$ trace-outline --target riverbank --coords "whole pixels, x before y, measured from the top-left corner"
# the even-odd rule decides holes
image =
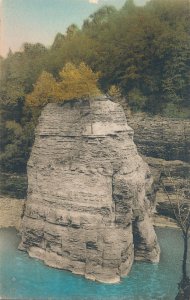
[[[11,198],[0,197],[0,228],[3,228],[14,227],[18,230],[20,226],[22,212],[24,207],[25,199],[21,199]],[[175,222],[170,218],[162,216],[155,214],[152,218],[152,219],[154,226],[159,227],[164,227],[177,228],[177,226]]]
[[[20,226],[21,220],[21,216],[22,214],[25,201],[25,199],[20,199],[0,197],[0,228],[3,228],[14,227],[18,230]]]
[[[178,228],[178,227],[173,219],[172,219],[168,217],[162,216],[155,214],[154,214],[152,218],[152,223],[153,221],[154,226],[159,227],[165,227],[174,228]]]

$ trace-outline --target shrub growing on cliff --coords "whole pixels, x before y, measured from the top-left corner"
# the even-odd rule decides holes
[[[109,93],[107,94],[113,98],[117,99],[122,97],[120,88],[119,87],[115,85],[111,85],[107,93]]]
[[[70,100],[78,98],[84,98],[97,95],[101,93],[97,85],[99,77],[99,73],[94,73],[86,64],[82,62],[78,67],[71,63],[67,63],[59,74],[60,78],[56,81],[52,74],[43,71],[41,75],[34,86],[33,92],[27,96],[27,101],[28,105],[33,106],[42,107],[50,102],[62,102],[66,100]]]

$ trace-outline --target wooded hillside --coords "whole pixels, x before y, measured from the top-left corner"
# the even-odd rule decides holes
[[[41,109],[37,107],[29,107],[26,103],[27,96],[32,93],[36,82],[43,72],[49,73],[56,82],[60,82],[60,72],[68,62],[78,67],[82,62],[99,75],[98,89],[105,93],[114,85],[120,90],[127,105],[134,111],[143,111],[153,114],[160,114],[168,116],[186,117],[190,116],[189,109],[190,103],[189,99],[190,89],[189,79],[190,75],[190,44],[189,35],[190,31],[189,12],[189,0],[151,0],[143,7],[135,7],[133,0],[128,0],[121,10],[117,10],[111,6],[106,6],[101,8],[84,21],[82,28],[78,28],[75,24],[69,26],[66,33],[58,33],[51,47],[47,48],[41,44],[34,44],[24,43],[23,51],[14,53],[10,51],[6,59],[1,58],[0,99],[1,121],[0,125],[1,139],[1,147],[0,164],[2,172],[11,172],[22,173],[26,172],[26,165],[34,137],[34,129]]]

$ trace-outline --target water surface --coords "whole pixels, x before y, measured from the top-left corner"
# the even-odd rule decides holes
[[[70,272],[51,268],[44,265],[41,261],[31,258],[24,252],[17,250],[19,238],[15,229],[0,229],[0,297],[8,299],[86,299],[122,299],[131,300],[150,299],[154,300],[159,299],[173,300],[177,292],[177,284],[180,280],[181,272],[182,244],[181,232],[175,229],[163,228],[159,228],[157,232],[158,237],[161,248],[161,259],[159,264],[139,263],[134,263],[131,273],[118,284],[111,285],[94,282],[85,279],[81,276],[74,275]],[[190,272],[190,260],[188,266]]]

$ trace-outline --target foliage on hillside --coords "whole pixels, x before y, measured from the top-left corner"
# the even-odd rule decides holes
[[[141,110],[156,114],[158,113],[171,115],[188,114],[190,89],[189,80],[190,74],[189,9],[187,0],[151,0],[143,7],[135,7],[133,0],[128,0],[121,10],[117,11],[112,5],[101,8],[85,20],[81,29],[74,24],[70,25],[65,34],[58,33],[52,45],[49,49],[40,44],[24,44],[22,52],[9,53],[6,59],[1,58],[0,101],[1,118],[0,122],[1,140],[1,148],[0,165],[3,171],[10,172],[25,172],[27,161],[33,141],[35,123],[41,107],[50,101],[56,101],[55,93],[58,100],[82,96],[77,86],[85,72],[91,72],[92,78],[87,80],[88,84],[88,91],[82,92],[82,95],[99,92],[97,85],[98,78],[100,89],[106,92],[113,86],[117,87],[122,96],[118,98],[126,101],[127,105],[134,111]],[[70,68],[69,84],[73,84],[72,89],[69,88],[65,76],[66,68]],[[71,65],[76,71],[71,71]],[[34,105],[27,105],[26,101]],[[75,93],[70,96],[71,90]],[[72,72],[75,73],[72,79]]]

